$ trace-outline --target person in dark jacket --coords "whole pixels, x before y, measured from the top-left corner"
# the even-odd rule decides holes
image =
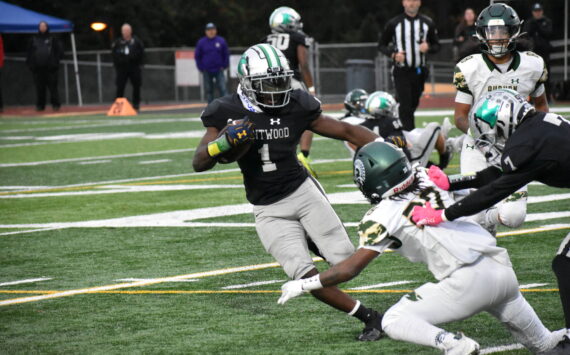
[[[214,83],[219,91],[219,97],[227,95],[224,71],[229,65],[229,53],[228,46],[224,38],[217,35],[217,27],[212,23],[207,23],[205,30],[205,36],[198,41],[195,52],[195,58],[199,71],[202,72],[208,103],[214,101]]]
[[[38,26],[38,34],[32,37],[28,47],[27,60],[27,64],[32,72],[36,89],[36,110],[41,111],[45,110],[46,100],[46,90],[50,90],[50,97],[52,106],[54,110],[59,110],[60,104],[58,89],[58,77],[59,63],[63,56],[63,48],[61,42],[50,34],[48,25],[45,21],[41,21]]]
[[[476,14],[472,8],[465,9],[463,18],[456,28],[453,41],[454,51],[454,59],[456,62],[471,54],[478,53],[480,52],[479,47],[479,42],[475,36],[476,32],[475,22]]]
[[[121,26],[121,37],[115,40],[112,46],[112,52],[113,60],[116,71],[116,98],[123,97],[127,81],[129,79],[133,87],[133,99],[132,101],[134,109],[138,111],[140,106],[140,91],[142,84],[142,68],[144,56],[144,46],[142,41],[137,37],[132,35],[132,28],[127,22]]]
[[[550,42],[552,36],[553,28],[552,22],[549,18],[544,16],[544,11],[542,5],[539,3],[535,3],[532,8],[532,18],[525,22],[523,31],[526,32],[532,43],[532,50],[543,58],[548,72],[550,73],[550,53],[552,49]],[[548,78],[545,86],[547,99],[551,100],[551,92]]]

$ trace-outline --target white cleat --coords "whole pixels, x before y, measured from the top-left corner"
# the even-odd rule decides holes
[[[480,345],[474,340],[466,336],[462,333],[458,331],[452,340],[450,345],[444,354],[447,355],[475,355],[479,354]]]
[[[441,127],[441,133],[443,134],[444,138],[447,138],[448,136],[449,131],[454,127],[452,123],[450,121],[449,117],[445,117],[443,120]]]

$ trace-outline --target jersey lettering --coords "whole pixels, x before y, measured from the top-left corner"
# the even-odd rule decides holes
[[[403,216],[413,224],[416,225],[412,218],[412,211],[415,206],[425,207],[429,201],[433,209],[444,209],[445,207],[439,191],[430,186],[422,190],[416,199],[412,200],[406,207],[403,212]],[[419,228],[423,228],[423,226],[418,226]]]
[[[271,34],[273,35],[269,35],[267,39],[270,44],[282,51],[286,50],[289,46],[290,39],[290,35],[288,34]]]
[[[257,129],[255,131],[255,135],[257,140],[271,140],[278,139],[287,138],[290,136],[290,132],[288,127],[283,127],[285,128]]]

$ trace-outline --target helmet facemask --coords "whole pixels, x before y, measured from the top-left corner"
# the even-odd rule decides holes
[[[290,93],[292,89],[291,84],[292,71],[280,70],[280,73],[244,77],[241,81],[242,88],[248,97],[252,100],[254,104],[270,108],[276,108],[286,106],[290,100]]]
[[[520,33],[520,26],[494,25],[482,27],[477,28],[477,37],[482,43],[482,51],[494,57],[500,58],[504,56],[515,49],[516,45],[516,40]]]

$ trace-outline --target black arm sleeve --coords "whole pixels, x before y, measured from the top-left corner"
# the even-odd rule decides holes
[[[450,186],[449,191],[453,191],[470,188],[480,188],[480,187],[488,184],[497,179],[502,175],[501,170],[491,165],[490,167],[478,172],[474,175],[450,175],[449,180]]]
[[[458,218],[475,214],[487,208],[491,207],[523,186],[534,180],[542,173],[546,170],[545,168],[552,163],[543,161],[530,164],[519,170],[502,175],[497,179],[479,189],[453,205],[445,209],[445,216],[450,221]]]
[[[380,38],[378,46],[378,50],[385,55],[391,58],[392,55],[395,51],[394,45],[391,42],[393,38],[394,34],[394,27],[391,20],[386,25],[382,34]]]
[[[429,45],[429,48],[428,53],[436,53],[440,51],[441,45],[440,45],[438,36],[437,31],[434,24],[432,23],[429,27],[427,37],[427,41]]]

